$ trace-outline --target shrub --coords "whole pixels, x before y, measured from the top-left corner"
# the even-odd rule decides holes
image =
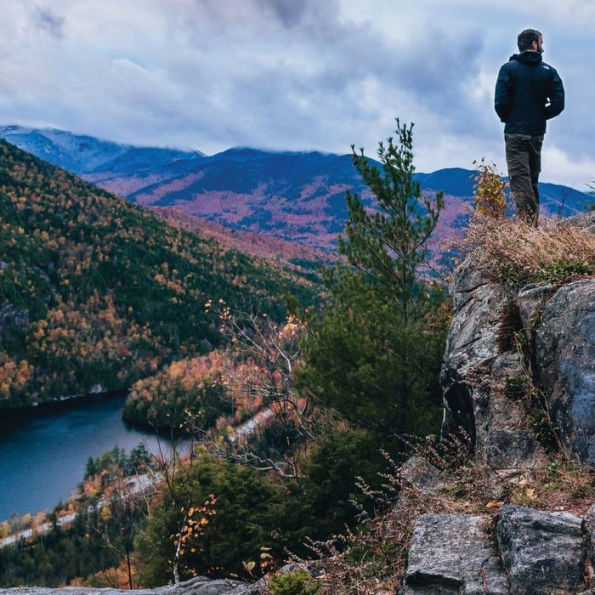
[[[506,208],[506,196],[504,191],[508,183],[503,181],[500,175],[496,170],[496,164],[487,164],[484,157],[480,162],[473,162],[477,167],[478,171],[474,178],[474,201],[476,213],[484,216],[488,216],[496,218],[501,218],[505,216]]]
[[[139,579],[144,586],[159,586],[171,580],[174,563],[178,566],[179,580],[187,580],[199,574],[211,577],[225,577],[231,574],[251,576],[253,567],[248,561],[255,559],[261,551],[267,551],[273,560],[281,560],[286,546],[294,548],[303,536],[300,523],[304,512],[297,502],[289,502],[287,488],[275,478],[247,466],[215,459],[203,453],[198,460],[183,466],[170,483],[170,488],[163,488],[163,503],[154,508],[145,532],[136,540],[136,555]],[[213,501],[210,516],[200,513],[189,522],[189,514]],[[187,535],[186,526],[200,527],[200,534]]]
[[[269,579],[268,586],[274,595],[312,595],[318,591],[321,584],[317,581],[313,582],[310,573],[304,569],[298,569],[293,571],[279,574],[273,576]]]

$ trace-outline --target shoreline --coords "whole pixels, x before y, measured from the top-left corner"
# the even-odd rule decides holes
[[[130,389],[120,389],[118,390],[92,393],[81,395],[75,395],[64,397],[59,397],[33,405],[19,407],[1,408],[0,413],[1,417],[0,426],[7,421],[14,421],[24,418],[29,419],[32,415],[35,417],[41,417],[75,409],[93,405],[100,401],[111,399],[126,397]]]

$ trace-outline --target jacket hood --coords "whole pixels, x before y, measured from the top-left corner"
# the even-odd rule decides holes
[[[531,50],[527,50],[519,54],[515,54],[510,57],[510,60],[516,60],[525,64],[530,65],[539,65],[542,61],[542,55],[538,52]]]

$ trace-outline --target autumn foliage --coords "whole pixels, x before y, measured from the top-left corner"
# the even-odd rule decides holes
[[[478,170],[474,178],[474,195],[473,197],[475,209],[477,214],[496,218],[501,218],[505,216],[506,212],[506,199],[505,190],[508,183],[502,179],[496,168],[496,164],[487,163],[483,157],[479,162],[473,161]]]
[[[126,388],[139,379],[157,371],[174,360],[204,354],[222,342],[216,319],[205,311],[203,304],[217,295],[229,303],[282,318],[285,310],[282,297],[288,289],[309,300],[314,292],[310,283],[297,283],[297,273],[288,274],[275,271],[266,263],[220,246],[189,231],[169,225],[152,213],[107,193],[2,141],[0,145],[0,378],[0,407],[23,406],[62,396],[84,394],[94,390],[116,390]]]

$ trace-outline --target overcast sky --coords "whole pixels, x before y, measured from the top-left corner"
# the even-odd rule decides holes
[[[516,34],[527,26],[544,32],[544,60],[558,69],[567,92],[566,112],[549,123],[545,144],[542,179],[584,188],[585,182],[595,179],[595,0],[286,0],[0,0],[0,123],[56,127],[126,143],[197,149],[209,154],[234,146],[347,153],[352,142],[374,155],[378,141],[392,133],[395,116],[415,123],[416,168],[423,172],[453,166],[471,168],[473,160],[485,156],[504,171],[502,126],[493,110],[493,88],[498,68],[516,49]]]

